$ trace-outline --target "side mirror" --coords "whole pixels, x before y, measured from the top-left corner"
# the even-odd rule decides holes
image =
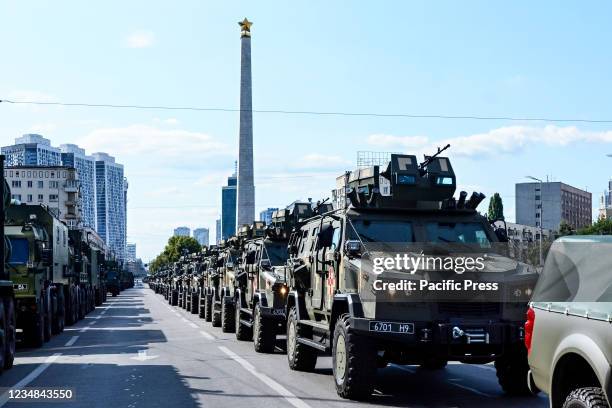
[[[508,240],[507,231],[504,229],[502,228],[498,228],[494,231],[497,237],[500,242],[508,242]]]
[[[262,259],[260,262],[260,267],[265,270],[270,270],[272,266],[271,267],[271,263],[269,259]]]
[[[356,240],[349,240],[345,242],[344,251],[347,256],[351,258],[358,257],[361,255],[361,245],[360,241]]]
[[[233,269],[234,267],[234,263],[232,261],[228,261],[226,264],[226,267],[229,269]]]

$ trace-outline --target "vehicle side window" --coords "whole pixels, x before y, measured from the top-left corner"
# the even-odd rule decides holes
[[[335,251],[339,248],[340,244],[341,236],[341,230],[339,227],[335,227],[334,230],[331,249],[334,251]]]

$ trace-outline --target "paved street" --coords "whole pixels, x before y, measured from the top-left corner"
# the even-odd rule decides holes
[[[61,406],[78,407],[251,407],[255,406],[278,407],[331,407],[354,406],[359,404],[341,399],[336,394],[331,376],[331,358],[320,358],[315,373],[299,373],[290,370],[280,348],[274,356],[255,353],[251,342],[237,342],[233,334],[228,334],[179,308],[171,308],[162,297],[138,284],[134,289],[127,290],[98,308],[75,326],[67,328],[63,334],[55,337],[40,350],[20,350],[15,367],[0,376],[0,385],[5,392],[0,399],[0,407],[7,406],[23,407],[25,405],[9,401],[7,388],[18,386],[38,388],[72,388],[76,400]],[[493,367],[452,364],[444,370],[433,372],[422,371],[412,366],[391,366],[379,372],[376,394],[367,405],[377,406],[426,407],[547,407],[547,398],[507,398],[500,392]],[[34,407],[48,404],[27,404]]]

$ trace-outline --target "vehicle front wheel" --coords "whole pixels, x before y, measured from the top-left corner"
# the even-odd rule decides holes
[[[4,300],[5,322],[5,338],[4,361],[4,368],[8,369],[13,366],[16,350],[16,322],[15,307],[13,298],[7,298]]]
[[[257,303],[254,310],[253,329],[254,350],[261,353],[273,353],[275,348],[276,336],[274,321],[263,316],[260,303]]]
[[[519,344],[509,348],[507,352],[495,360],[495,366],[499,384],[506,393],[510,395],[532,395],[529,390],[527,380],[526,380],[529,369],[527,357],[527,350],[523,344]]]
[[[190,312],[193,314],[198,314],[199,312],[199,295],[196,293],[192,293],[191,296],[191,308]]]
[[[234,332],[235,328],[235,324],[234,320],[235,316],[233,298],[223,297],[221,303],[222,303],[221,310],[221,324],[222,332],[226,333],[230,333]]]
[[[212,304],[213,300],[211,294],[206,294],[205,297],[205,321],[210,322],[212,321],[213,312],[212,308]]]
[[[317,350],[298,342],[298,337],[307,337],[308,333],[306,331],[311,328],[305,327],[300,327],[297,316],[297,310],[293,306],[289,313],[287,323],[287,335],[286,339],[287,343],[287,355],[289,366],[291,369],[299,371],[312,371],[316,365],[317,359]]]
[[[377,360],[377,355],[376,350],[369,339],[358,335],[350,331],[349,314],[344,314],[338,320],[335,326],[332,349],[332,362],[333,374],[338,395],[344,398],[359,400],[366,399],[372,394],[376,374]]]
[[[580,388],[573,391],[569,394],[564,403],[563,408],[610,408],[606,400],[606,397],[602,389],[597,387],[587,387],[585,388]]]

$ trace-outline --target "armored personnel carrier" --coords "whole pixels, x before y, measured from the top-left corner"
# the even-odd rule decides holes
[[[234,320],[235,314],[232,295],[233,291],[233,284],[237,262],[241,252],[241,246],[240,241],[233,237],[220,243],[214,265],[209,271],[208,292],[211,302],[211,318],[213,327],[221,327],[222,331],[227,333],[233,332],[235,328],[235,324]]]
[[[319,354],[332,354],[333,376],[338,394],[344,398],[361,399],[369,397],[373,389],[377,367],[384,367],[387,363],[418,364],[426,368],[442,368],[451,360],[467,363],[485,363],[494,361],[501,386],[508,393],[526,392],[527,359],[522,327],[528,296],[538,276],[526,267],[504,256],[502,248],[497,248],[502,233],[496,233],[487,220],[475,210],[485,196],[475,192],[468,200],[465,191],[455,201],[456,178],[448,158],[439,156],[440,151],[419,165],[414,155],[392,155],[390,163],[383,172],[378,165],[346,173],[345,197],[338,209],[312,217],[290,239],[289,292],[287,302],[287,354],[289,366],[296,370],[313,370]],[[470,256],[481,259],[482,268],[466,272],[427,260],[439,258],[457,266]],[[398,259],[418,260],[412,270],[404,268]],[[469,284],[483,289],[470,289]]]
[[[239,273],[236,277],[236,287],[234,295],[234,303],[236,307],[236,336],[238,340],[253,340],[255,351],[269,353],[274,351],[277,334],[284,334],[286,325],[287,269],[288,252],[287,247],[292,230],[300,224],[301,220],[312,217],[313,213],[311,204],[306,202],[295,202],[286,208],[273,213],[272,224],[263,229],[256,223],[248,228],[243,228],[238,232],[244,240],[242,256],[239,260]]]

